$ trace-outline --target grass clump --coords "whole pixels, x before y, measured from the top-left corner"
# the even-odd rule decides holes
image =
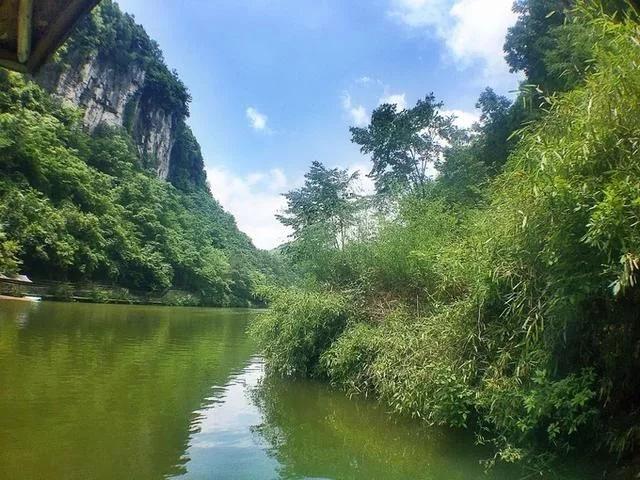
[[[320,376],[325,373],[320,361],[322,355],[345,329],[350,315],[348,297],[338,293],[314,291],[305,291],[297,289],[274,289],[266,293],[272,303],[269,311],[260,316],[260,320],[252,326],[252,331],[264,347],[264,355],[271,369],[280,374],[292,376]]]

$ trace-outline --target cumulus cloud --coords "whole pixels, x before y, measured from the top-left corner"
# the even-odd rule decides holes
[[[250,237],[258,248],[267,249],[272,249],[285,242],[290,231],[276,220],[275,214],[281,212],[286,206],[286,201],[281,194],[295,187],[280,168],[262,172],[254,172],[244,176],[239,176],[223,168],[210,166],[207,170],[207,176],[213,195],[227,211],[234,215],[239,228]]]
[[[400,94],[392,94],[384,96],[379,100],[379,105],[386,104],[396,104],[396,110],[403,110],[407,108],[406,93]]]
[[[413,28],[427,28],[442,39],[455,61],[463,67],[475,62],[481,62],[486,77],[499,80],[510,77],[507,65],[504,59],[503,47],[505,36],[509,27],[515,23],[517,16],[512,10],[513,0],[391,0],[389,15],[397,19],[402,23]]]
[[[355,125],[360,127],[366,125],[368,122],[368,115],[367,111],[364,106],[354,104],[351,97],[350,93],[344,93],[342,97],[342,104],[343,108],[347,113],[350,117],[351,120]]]
[[[480,120],[480,118],[478,114],[474,112],[470,112],[461,110],[457,110],[448,110],[442,111],[442,114],[446,116],[454,116],[454,124],[458,127],[467,129],[471,128],[474,124]]]
[[[454,24],[447,44],[456,57],[463,62],[470,62],[476,59],[482,59],[485,64],[485,69],[490,73],[499,73],[506,72],[508,68],[504,58],[503,45],[508,28],[515,23],[517,16],[512,10],[513,0],[492,0],[490,9],[485,0],[458,0],[449,11],[454,20]]]
[[[246,116],[249,121],[249,125],[255,130],[260,131],[266,131],[267,127],[268,117],[264,114],[260,112],[254,107],[248,107],[246,110]]]

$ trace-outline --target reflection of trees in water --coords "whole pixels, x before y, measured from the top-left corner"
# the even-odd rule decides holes
[[[183,472],[189,436],[197,427],[197,412],[208,402],[216,401],[211,385],[224,385],[230,376],[245,365],[254,350],[245,337],[246,320],[240,314],[215,312],[215,320],[207,310],[87,305],[45,304],[37,306],[15,302],[3,302],[0,308],[0,478],[13,478],[20,471],[20,478],[111,479],[118,478],[155,479]]]
[[[323,386],[308,382],[291,382],[268,377],[253,391],[253,400],[263,415],[263,424],[256,429],[272,455],[281,465],[281,477],[287,479],[308,477],[356,480],[365,479],[480,479],[513,478],[509,476],[501,477],[498,471],[486,476],[479,462],[484,453],[477,450],[467,435],[435,429],[424,429],[409,419],[393,418],[371,402],[348,398],[340,392],[333,392]]]

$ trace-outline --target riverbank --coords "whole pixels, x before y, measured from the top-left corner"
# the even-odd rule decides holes
[[[262,303],[245,300],[240,303],[231,304],[205,298],[200,295],[181,290],[171,289],[163,291],[132,291],[126,288],[110,285],[90,284],[79,284],[42,280],[37,280],[30,283],[17,282],[9,280],[0,280],[0,294],[12,298],[19,298],[27,296],[37,297],[45,301],[55,301],[106,304],[156,305],[166,306],[221,307],[263,308]]]
[[[440,175],[420,185],[410,184],[391,204],[388,187],[377,190],[378,202],[392,205],[393,218],[385,217],[375,232],[346,240],[338,233],[328,241],[325,235],[338,218],[368,217],[369,211],[352,212],[359,205],[345,203],[351,192],[329,198],[320,187],[338,175],[333,191],[348,183],[349,177],[312,165],[302,188],[288,193],[288,224],[299,227],[288,250],[307,275],[297,288],[270,290],[272,307],[253,329],[263,346],[268,367],[282,376],[319,378],[352,393],[377,398],[393,411],[429,425],[471,428],[480,442],[494,448],[491,462],[524,463],[543,475],[548,473],[551,458],[562,459],[576,451],[603,456],[627,466],[640,453],[640,288],[640,162],[640,71],[637,67],[639,28],[636,18],[614,18],[586,8],[576,19],[586,38],[596,38],[588,71],[572,90],[546,98],[545,111],[512,136],[518,138],[503,168],[484,181],[453,175],[481,166],[480,142],[453,146],[438,166]],[[433,119],[431,107],[422,101],[399,114],[384,106],[374,112],[369,126],[352,130],[354,141],[373,155],[377,184],[394,179],[384,162],[406,161],[406,138],[420,138],[425,125],[413,126],[407,118]],[[310,224],[307,211],[333,212]],[[398,163],[392,173],[403,176],[405,163]]]

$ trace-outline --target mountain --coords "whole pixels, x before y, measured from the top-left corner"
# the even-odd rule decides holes
[[[246,235],[238,230],[234,218],[222,209],[209,190],[199,144],[187,124],[190,95],[175,71],[170,71],[156,42],[111,0],[104,0],[76,29],[69,40],[34,79],[0,70],[0,273],[19,269],[36,279],[83,283],[96,282],[138,291],[164,292],[171,288],[187,292],[188,302],[212,305],[250,305],[256,278],[274,273],[275,261],[267,252],[257,250]]]
[[[133,17],[122,12],[116,3],[108,0],[101,3],[92,14],[81,21],[70,39],[57,55],[56,61],[49,64],[35,78],[40,85],[60,98],[83,109],[83,121],[88,131],[92,132],[101,125],[125,128],[134,141],[145,167],[161,178],[182,187],[188,185],[202,188],[207,184],[200,149],[185,121],[189,113],[190,95],[175,71],[170,71],[156,42],[150,39],[142,26],[136,24]]]

